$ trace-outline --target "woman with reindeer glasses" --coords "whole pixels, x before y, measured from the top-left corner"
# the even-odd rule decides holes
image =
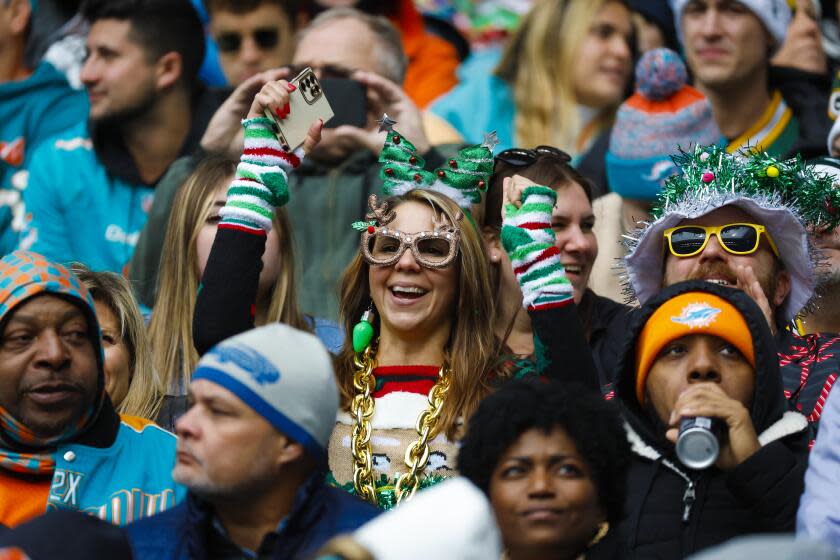
[[[490,285],[488,262],[477,226],[467,208],[481,199],[492,169],[492,154],[487,145],[467,147],[445,167],[429,173],[408,140],[391,128],[381,158],[386,199],[371,198],[366,219],[351,225],[359,230],[360,251],[347,270],[341,286],[341,307],[346,338],[335,367],[344,405],[330,443],[329,458],[333,482],[382,507],[389,507],[455,472],[456,443],[462,434],[463,424],[494,384],[516,373],[503,366],[501,347],[493,328],[495,301]],[[242,272],[258,268],[264,237],[260,235],[262,216],[286,202],[285,172],[298,157],[284,152],[261,118],[245,120],[246,149],[225,207],[220,212],[223,218],[205,272],[204,288],[197,298],[194,334],[204,350],[214,342],[202,337],[205,325],[225,320],[214,310],[237,305],[246,310],[248,287],[228,280],[234,269],[239,279],[256,275]],[[550,228],[529,229],[527,205],[510,210],[511,250],[518,249],[520,275],[531,308],[568,313],[572,291],[550,243],[536,238],[550,234]],[[272,109],[286,105],[282,88],[265,87],[254,104]],[[582,341],[582,335],[571,328],[551,350],[565,348],[566,341]],[[569,352],[570,356],[554,356],[557,367],[564,367],[584,352]],[[249,326],[228,320],[229,336]],[[256,151],[269,155],[261,163],[248,156]],[[317,127],[310,130],[309,144],[317,140]],[[228,281],[207,281],[227,275]],[[348,235],[355,235],[348,223]]]

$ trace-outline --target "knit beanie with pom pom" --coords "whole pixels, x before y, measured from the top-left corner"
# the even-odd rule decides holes
[[[687,84],[687,70],[679,56],[672,50],[661,48],[648,51],[639,61],[635,70],[636,91],[619,109],[611,134],[608,153],[606,157],[608,182],[611,190],[626,198],[648,201],[654,201],[666,178],[677,172],[669,154],[698,145],[718,144],[724,139],[714,120],[710,105],[702,93]]]

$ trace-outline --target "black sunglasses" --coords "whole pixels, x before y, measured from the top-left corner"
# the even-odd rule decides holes
[[[525,167],[534,164],[538,158],[544,156],[556,158],[563,163],[571,162],[572,158],[569,154],[555,147],[545,145],[541,145],[533,149],[513,148],[500,152],[495,158],[496,163],[501,162],[514,167]]]
[[[259,50],[267,50],[276,47],[279,41],[279,31],[275,28],[260,28],[253,31],[251,35]],[[222,32],[215,39],[219,49],[222,52],[229,53],[238,52],[241,47],[243,39],[243,34],[238,32]]]

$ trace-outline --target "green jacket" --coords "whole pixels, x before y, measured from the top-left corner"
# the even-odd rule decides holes
[[[359,235],[351,227],[352,222],[363,219],[367,209],[367,196],[372,193],[380,194],[382,186],[377,157],[367,151],[359,151],[337,165],[327,165],[308,159],[290,176],[290,201],[286,207],[293,231],[298,280],[298,296],[302,311],[315,317],[338,320],[338,288],[342,274],[358,251]],[[199,161],[194,156],[176,161],[156,188],[155,200],[129,266],[129,277],[135,286],[141,303],[148,308],[153,307],[156,290],[158,268],[167,224],[175,194]],[[435,147],[423,155],[428,169],[439,167],[456,154],[459,145]]]

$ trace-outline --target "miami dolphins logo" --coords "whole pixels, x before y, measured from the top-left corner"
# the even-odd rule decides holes
[[[221,363],[232,363],[236,365],[241,369],[249,373],[256,383],[263,385],[277,382],[280,377],[280,373],[269,360],[251,348],[228,343],[220,346],[215,349],[213,353]]]
[[[679,316],[672,316],[671,321],[675,323],[686,325],[691,329],[707,327],[715,321],[717,316],[721,311],[720,309],[713,307],[707,303],[691,303],[684,307]]]
[[[643,176],[644,180],[652,182],[660,182],[673,174],[673,170],[677,168],[671,159],[666,159],[654,163],[649,173]]]

